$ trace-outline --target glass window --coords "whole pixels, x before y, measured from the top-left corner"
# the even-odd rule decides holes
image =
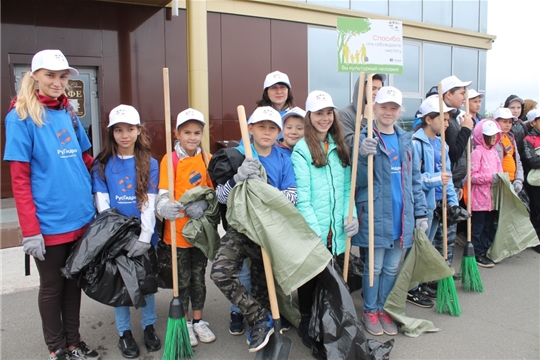
[[[420,79],[420,70],[422,67],[420,61],[420,54],[421,48],[420,44],[412,44],[404,43],[403,56],[404,67],[402,75],[393,75],[393,85],[403,92],[410,93],[418,93],[421,91],[419,77]]]
[[[411,131],[414,120],[414,117],[421,104],[422,100],[417,98],[403,98],[403,106],[404,110],[399,120],[398,121],[398,125],[407,131]]]
[[[337,55],[331,56],[327,54],[336,54],[337,34],[335,29],[315,27],[308,27],[308,85],[309,91],[318,90],[322,90],[328,92],[332,97],[334,104],[339,108],[344,107],[350,103],[350,74],[345,72],[338,72]]]
[[[316,5],[331,7],[342,8],[349,9],[349,1],[347,0],[307,0],[307,3],[310,3]]]
[[[388,16],[388,0],[351,0],[351,9],[357,11],[376,14]]]
[[[446,45],[430,43],[424,43],[423,47],[424,53],[424,87],[422,96],[425,97],[425,93],[429,91],[432,86],[436,86],[442,79],[451,75],[452,73],[452,48],[450,45]]]
[[[453,27],[468,30],[475,31],[479,31],[479,24],[480,20],[479,16],[480,6],[480,0],[460,0],[458,1],[453,1]]]
[[[488,1],[486,0],[480,0],[480,32],[485,33],[487,33],[487,25],[488,19],[487,21],[488,15]]]
[[[423,0],[423,22],[428,23],[434,24],[438,25],[452,27],[452,0],[439,0],[435,1],[431,0]]]
[[[422,20],[422,1],[414,0],[389,0],[389,16],[393,17],[421,22]]]
[[[479,91],[485,91],[486,87],[486,58],[487,52],[483,50],[479,51],[479,64],[478,85]]]
[[[470,87],[478,90],[478,50],[466,48],[457,47],[453,47],[453,75],[457,76],[460,80],[465,81],[472,81]]]

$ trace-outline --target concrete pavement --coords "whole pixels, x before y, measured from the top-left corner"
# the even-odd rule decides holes
[[[423,309],[407,304],[407,315],[432,320],[441,331],[410,339],[400,334],[395,337],[396,342],[390,359],[540,359],[540,254],[528,249],[513,257],[505,260],[491,269],[480,268],[485,290],[484,294],[465,293],[457,282],[458,294],[463,314],[459,317],[437,314],[435,309]],[[0,290],[1,324],[0,359],[47,359],[47,350],[44,344],[37,304],[38,275],[33,263],[32,276],[24,277],[24,256],[21,247],[0,250],[2,276]],[[195,359],[253,359],[254,355],[247,352],[246,336],[231,336],[228,332],[228,302],[207,276],[207,298],[204,317],[218,338],[212,344],[199,344],[195,349]],[[84,340],[99,351],[103,360],[123,358],[117,348],[118,337],[115,329],[113,309],[98,303],[83,295],[81,315],[81,332]],[[166,330],[169,303],[172,297],[172,290],[160,290],[156,296],[158,318],[157,333],[163,340]],[[140,311],[132,311],[132,323],[134,335],[141,349],[141,360],[160,359],[163,351],[147,353],[144,347],[140,322]],[[311,359],[308,349],[303,346],[294,328],[285,335],[294,340],[290,359]],[[362,297],[356,292],[354,296],[357,312],[362,312]],[[456,248],[455,268],[460,265],[462,248]],[[391,337],[373,337],[384,342]]]

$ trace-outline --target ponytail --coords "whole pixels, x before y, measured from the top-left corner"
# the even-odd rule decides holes
[[[23,77],[21,87],[17,95],[17,99],[15,105],[16,112],[21,120],[23,120],[29,117],[33,120],[37,127],[41,127],[44,123],[42,118],[45,112],[44,107],[38,100],[36,82],[32,77],[29,70]]]

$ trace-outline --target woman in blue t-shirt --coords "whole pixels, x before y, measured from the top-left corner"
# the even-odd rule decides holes
[[[147,130],[141,125],[139,113],[134,107],[127,105],[119,105],[111,111],[109,117],[108,134],[103,148],[97,156],[93,170],[93,189],[97,211],[101,212],[109,208],[115,208],[125,216],[137,216],[141,222],[141,232],[138,238],[131,241],[126,247],[127,257],[135,257],[143,255],[150,249],[155,226],[155,204],[159,179],[158,163],[151,155],[150,140]],[[139,357],[139,348],[132,335],[130,321],[130,308],[126,306],[115,307],[116,326],[120,337],[118,345],[124,357],[129,358]],[[141,308],[145,347],[149,352],[161,349],[161,343],[156,334],[154,326],[157,319],[154,294],[145,297],[146,306]]]
[[[48,347],[50,360],[77,358],[99,358],[98,353],[81,341],[79,332],[81,291],[76,281],[63,278],[60,272],[76,240],[82,236],[94,214],[90,178],[88,170],[93,160],[88,153],[91,144],[65,93],[69,75],[78,76],[78,71],[70,66],[60,50],[44,50],[35,54],[32,60],[31,70],[24,75],[17,97],[13,100],[5,120],[6,130],[6,142],[4,160],[10,162],[12,188],[20,226],[23,238],[22,242],[24,253],[34,257],[40,278],[38,302],[45,341]]]
[[[413,148],[411,135],[395,124],[402,112],[402,94],[396,87],[382,87],[377,94],[373,108],[375,123],[373,127],[374,139],[367,138],[367,127],[361,132],[357,176],[358,193],[356,197],[357,212],[360,223],[358,235],[354,237],[352,244],[368,248],[368,188],[367,157],[373,154],[374,244],[374,271],[373,286],[364,285],[364,310],[362,318],[367,331],[373,335],[397,335],[397,326],[383,308],[385,302],[395,283],[399,269],[399,264],[404,251],[412,246],[414,228],[418,227],[427,232],[428,226],[425,197],[422,191],[419,160]],[[366,248],[364,275],[365,280],[369,275],[369,256]]]

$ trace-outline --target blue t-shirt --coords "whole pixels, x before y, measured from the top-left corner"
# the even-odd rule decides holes
[[[434,156],[434,167],[433,171],[434,173],[438,173],[442,172],[442,167],[441,152],[442,154],[441,146],[441,142],[440,138],[436,137],[434,139],[430,139],[428,138],[433,148]],[[437,200],[441,200],[442,198],[442,187],[438,187],[436,188],[435,189],[435,199]]]
[[[77,118],[78,130],[76,134],[71,118],[65,110],[53,110],[46,108],[43,116],[44,124],[39,128],[29,117],[22,121],[13,108],[5,118],[6,132],[6,141],[4,157],[5,161],[26,162],[30,164],[30,178],[33,198],[36,206],[36,213],[42,234],[49,235],[60,234],[80,229],[91,221],[95,213],[91,189],[91,181],[89,173],[82,159],[82,153],[92,147],[82,125]]]
[[[394,240],[400,238],[402,234],[403,201],[402,178],[402,169],[399,148],[399,139],[397,133],[391,134],[386,134],[380,133],[382,139],[388,156],[390,160],[392,189],[392,202],[393,224],[393,234]]]
[[[291,157],[292,153],[292,150],[288,148],[281,144],[276,144],[275,147],[277,150],[288,157]]]

